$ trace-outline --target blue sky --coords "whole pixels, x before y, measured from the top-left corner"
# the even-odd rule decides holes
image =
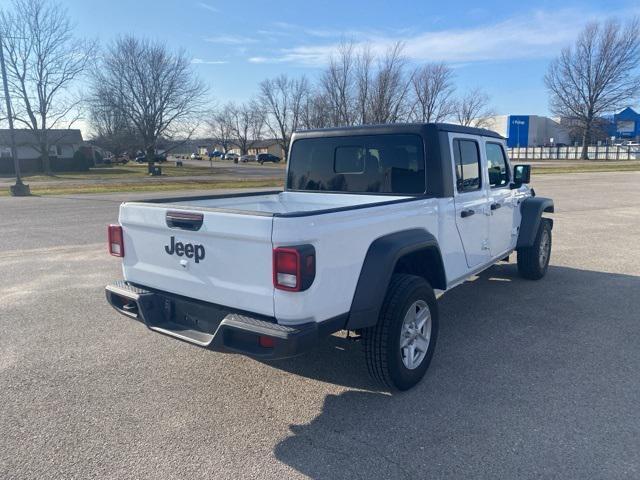
[[[257,85],[262,79],[284,73],[292,75],[303,74],[313,78],[318,74],[331,51],[342,38],[370,43],[374,50],[382,50],[393,41],[402,40],[406,45],[405,52],[413,64],[429,61],[447,61],[455,68],[457,83],[461,89],[480,87],[490,94],[495,112],[503,114],[548,114],[548,102],[542,79],[549,60],[574,39],[583,25],[589,21],[614,16],[622,19],[640,13],[638,0],[582,1],[510,1],[490,0],[481,2],[467,0],[447,1],[412,0],[404,2],[364,1],[328,1],[184,0],[180,1],[114,0],[99,2],[83,0],[63,0],[81,35],[96,38],[104,44],[120,34],[131,33],[162,40],[172,47],[185,49],[193,59],[195,69],[210,86],[212,95],[218,102],[246,100],[257,92]]]

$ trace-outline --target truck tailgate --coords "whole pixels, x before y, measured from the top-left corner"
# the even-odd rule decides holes
[[[123,273],[126,280],[135,284],[217,304],[270,316],[274,316],[272,269],[272,217],[268,215],[253,215],[225,212],[192,210],[157,204],[126,203],[121,206],[119,221],[123,228],[124,244]],[[201,222],[172,222],[171,218],[201,218]]]

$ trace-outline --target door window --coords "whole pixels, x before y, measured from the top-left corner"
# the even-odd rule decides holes
[[[501,187],[507,185],[509,181],[509,172],[504,151],[501,145],[496,143],[486,143],[486,148],[487,164],[489,176],[489,182],[491,187]]]
[[[480,159],[478,143],[476,141],[465,139],[454,139],[453,144],[454,158],[456,170],[456,183],[458,192],[466,192],[479,190],[481,186],[480,165]]]

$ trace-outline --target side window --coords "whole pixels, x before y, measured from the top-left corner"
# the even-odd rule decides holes
[[[501,145],[496,143],[486,143],[486,152],[489,177],[489,182],[491,187],[499,187],[507,185],[509,181],[509,172],[504,151]]]
[[[456,183],[458,192],[466,192],[478,190],[481,186],[480,165],[480,159],[478,143],[472,140],[462,139],[454,139],[453,144],[454,158],[456,170]]]

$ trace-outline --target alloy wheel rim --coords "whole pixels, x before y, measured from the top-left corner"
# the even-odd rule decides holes
[[[544,229],[540,243],[539,260],[540,267],[543,268],[545,267],[549,257],[550,244],[550,240],[548,232]]]
[[[432,327],[432,323],[430,311],[427,303],[423,300],[416,300],[409,308],[404,317],[402,327],[400,338],[400,343],[401,355],[404,366],[410,370],[416,369],[421,365],[425,358],[429,347]]]

